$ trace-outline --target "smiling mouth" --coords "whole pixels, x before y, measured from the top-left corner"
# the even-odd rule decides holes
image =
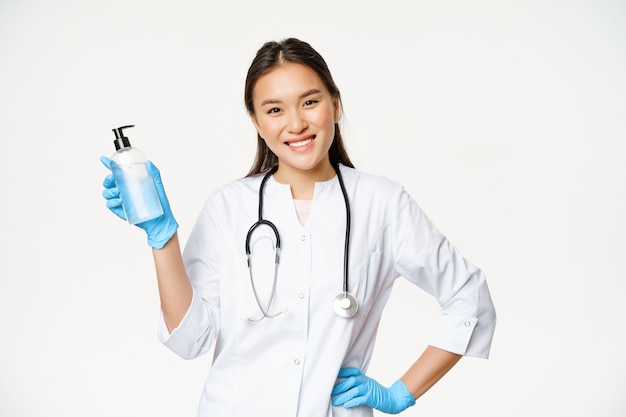
[[[293,142],[285,142],[285,144],[291,147],[302,147],[307,145],[313,141],[315,137],[316,136],[314,136],[301,140]]]

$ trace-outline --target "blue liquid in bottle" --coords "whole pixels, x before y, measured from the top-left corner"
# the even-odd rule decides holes
[[[141,223],[163,215],[163,210],[152,177],[147,173],[144,154],[137,148],[131,146],[128,138],[123,135],[123,129],[134,126],[124,126],[113,130],[116,136],[115,145],[117,152],[111,157],[112,161],[111,167],[122,201],[123,208],[127,219],[130,224]]]

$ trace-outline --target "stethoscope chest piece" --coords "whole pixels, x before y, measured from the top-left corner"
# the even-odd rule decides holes
[[[348,318],[353,316],[357,312],[358,308],[358,302],[356,298],[351,294],[346,292],[342,292],[335,297],[333,301],[333,305],[334,311],[338,316]]]

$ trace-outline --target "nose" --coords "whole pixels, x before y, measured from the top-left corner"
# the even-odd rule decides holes
[[[288,120],[288,131],[291,133],[300,133],[304,131],[308,126],[306,120],[302,114],[298,111],[294,111],[289,113]]]

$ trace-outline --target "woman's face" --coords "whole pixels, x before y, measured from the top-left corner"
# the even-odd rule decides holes
[[[330,180],[336,174],[329,160],[328,152],[334,138],[335,127],[339,114],[338,98],[332,96],[319,76],[310,68],[302,64],[288,63],[276,67],[259,78],[254,86],[253,95],[254,113],[251,118],[259,134],[269,148],[279,158],[279,168],[276,174],[277,180],[288,183],[295,177],[307,176],[315,181]]]

